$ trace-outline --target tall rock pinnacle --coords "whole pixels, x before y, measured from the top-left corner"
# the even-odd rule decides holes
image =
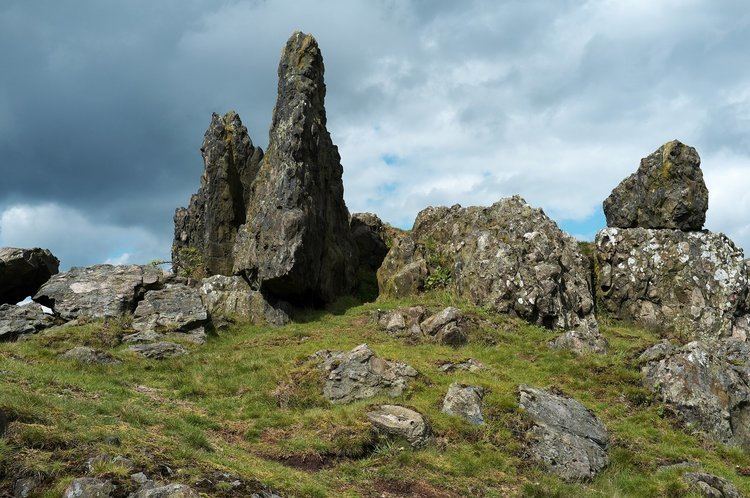
[[[238,232],[234,254],[234,271],[243,275],[256,287],[290,301],[317,303],[329,301],[353,289],[358,256],[349,230],[349,214],[343,199],[342,168],[338,151],[326,128],[324,68],[321,52],[316,41],[312,36],[296,31],[289,39],[283,51],[278,70],[278,94],[269,135],[269,146],[251,189],[245,225]]]

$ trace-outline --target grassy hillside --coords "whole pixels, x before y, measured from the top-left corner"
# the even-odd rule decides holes
[[[344,302],[326,312],[309,312],[284,328],[234,326],[214,337],[204,346],[190,346],[190,355],[165,361],[141,360],[118,344],[123,324],[97,324],[52,329],[24,342],[0,344],[0,408],[9,412],[13,420],[0,444],[0,491],[9,491],[16,476],[34,473],[45,476],[46,496],[58,496],[72,478],[84,476],[86,459],[101,453],[129,457],[138,471],[157,476],[168,466],[176,472],[169,480],[188,483],[210,496],[232,495],[231,486],[212,477],[225,471],[241,477],[246,492],[260,481],[287,496],[685,496],[687,489],[678,470],[657,470],[660,466],[687,460],[701,462],[705,470],[727,478],[750,495],[750,456],[685,431],[640,385],[640,374],[635,359],[640,351],[658,340],[654,332],[617,324],[602,325],[612,349],[609,355],[580,357],[545,346],[555,333],[460,303],[452,303],[484,319],[467,346],[455,349],[431,344],[410,345],[377,329],[372,317],[373,310],[414,304],[403,300],[349,307]],[[558,389],[582,402],[600,417],[612,434],[611,465],[591,483],[566,484],[524,459],[524,448],[518,436],[527,422],[516,406],[516,387],[522,383]],[[366,341],[380,357],[405,361],[422,374],[403,398],[379,399],[332,407],[321,395],[321,376],[305,359],[319,349],[347,350]],[[427,417],[438,440],[422,451],[374,437],[364,414],[369,407],[386,400],[413,407]],[[440,412],[442,398],[454,380],[482,386],[489,390],[484,400],[486,424],[479,428]],[[123,363],[109,366],[85,366],[59,358],[60,353],[82,344],[111,350]],[[487,368],[477,372],[442,373],[437,367],[443,360],[479,359]],[[119,464],[97,464],[92,473],[113,478],[123,491],[128,489],[130,471]],[[436,309],[448,304],[448,298],[436,295],[419,301]]]

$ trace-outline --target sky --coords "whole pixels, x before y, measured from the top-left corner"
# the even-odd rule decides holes
[[[605,224],[601,203],[621,180],[638,168],[639,160],[672,138],[697,148],[710,194],[707,229],[725,232],[740,246],[750,251],[750,13],[745,0],[520,0],[516,1],[378,0],[224,0],[76,0],[2,0],[0,12],[0,246],[48,247],[61,259],[63,268],[100,263],[139,263],[169,258],[174,208],[185,205],[199,183],[203,165],[199,149],[212,112],[238,111],[255,144],[265,148],[276,91],[276,70],[281,49],[292,32],[299,29],[317,37],[326,66],[328,128],[342,155],[346,204],[351,212],[369,211],[402,228],[410,228],[417,213],[428,205],[487,205],[515,193],[542,209],[570,234],[589,241]]]

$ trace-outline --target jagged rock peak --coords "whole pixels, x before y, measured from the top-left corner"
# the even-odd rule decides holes
[[[237,231],[245,220],[251,185],[257,174],[263,154],[262,149],[254,146],[237,112],[231,111],[223,116],[213,113],[201,149],[205,167],[198,192],[192,196],[188,208],[177,208],[175,215],[175,234],[172,257],[176,269],[197,264],[204,266],[207,273],[231,275],[233,264],[232,253]],[[184,253],[185,249],[190,249],[197,257]]]

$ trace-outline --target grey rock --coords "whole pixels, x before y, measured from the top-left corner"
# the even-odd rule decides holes
[[[128,349],[144,357],[152,359],[162,359],[185,355],[188,351],[182,346],[172,342],[163,341],[149,344],[139,344],[131,346]]]
[[[201,332],[208,323],[208,315],[201,299],[201,295],[198,289],[182,284],[168,284],[162,289],[148,291],[135,309],[132,326],[134,330],[141,332],[149,331],[162,332]]]
[[[30,476],[28,477],[20,478],[16,480],[13,486],[13,498],[27,498],[33,495],[38,487],[42,484],[42,480],[37,476]]]
[[[725,479],[711,474],[700,472],[688,472],[683,476],[686,481],[691,484],[692,488],[706,498],[742,498],[742,495],[734,485]]]
[[[63,498],[107,498],[111,496],[114,491],[114,487],[110,481],[94,478],[78,478],[73,480],[63,494]]]
[[[203,279],[200,289],[200,294],[204,305],[211,316],[223,316],[229,318],[238,318],[256,324],[267,324],[281,326],[290,322],[290,318],[280,306],[274,306],[269,303],[260,291],[254,291],[242,277],[236,276],[229,277],[220,275],[217,275]]]
[[[605,427],[592,413],[576,400],[527,386],[519,386],[519,405],[527,413],[534,425],[525,435],[529,444],[529,454],[536,461],[546,466],[554,473],[567,481],[591,479],[608,464],[609,435]]]
[[[199,494],[189,486],[182,484],[174,484],[174,483],[147,489],[142,489],[130,495],[129,498],[199,498]]]
[[[395,337],[409,337],[416,340],[420,339],[422,335],[420,324],[426,315],[426,311],[424,307],[420,306],[404,308],[389,311],[377,310],[376,317],[379,327]]]
[[[67,272],[57,274],[44,284],[34,297],[34,301],[50,308],[58,315],[67,320],[72,320],[81,317],[98,319],[123,317],[132,313],[138,301],[146,291],[162,286],[165,278],[164,273],[156,267],[131,265],[127,266],[96,265],[89,267],[76,267]]]
[[[467,342],[468,335],[468,326],[466,318],[458,308],[452,307],[448,307],[426,319],[420,324],[421,332],[433,341],[442,344],[455,346],[463,344]]]
[[[665,340],[652,346],[645,350],[638,358],[637,363],[642,365],[651,362],[660,360],[670,355],[674,352],[675,348],[669,341]]]
[[[269,136],[269,146],[253,183],[245,223],[238,232],[234,255],[234,273],[244,275],[255,289],[263,291],[265,295],[283,299],[294,304],[328,302],[353,290],[358,266],[356,247],[350,233],[348,212],[343,199],[342,168],[338,151],[326,129],[324,69],[322,55],[313,36],[296,31],[289,39],[283,51],[278,71],[278,95]]]
[[[406,364],[384,360],[379,357],[364,343],[347,352],[316,354],[324,359],[322,367],[326,374],[323,394],[331,403],[342,404],[373,397],[382,394],[392,397],[400,396],[406,388],[409,381],[417,376],[417,371]]]
[[[175,233],[172,251],[173,268],[180,274],[195,261],[185,261],[184,249],[192,249],[199,255],[208,274],[231,275],[233,266],[233,249],[238,229],[245,221],[251,185],[257,174],[264,153],[260,148],[254,146],[245,127],[236,112],[231,111],[223,116],[214,113],[205,135],[201,150],[205,166],[198,192],[191,197],[188,207],[177,209],[174,217]]]
[[[93,348],[84,346],[78,346],[69,350],[60,356],[64,359],[75,361],[84,364],[116,364],[121,362],[106,352],[97,350]]]
[[[52,316],[43,312],[42,308],[38,304],[32,303],[19,306],[8,304],[4,304],[0,305],[0,341],[13,340],[22,335],[31,334],[35,333],[47,328],[57,325],[59,322]]]
[[[731,340],[708,344],[698,341],[692,342],[682,347],[664,350],[641,368],[644,384],[669,406],[686,425],[704,432],[714,439],[722,443],[750,449],[750,343]]]
[[[590,353],[594,353],[601,354],[606,352],[608,344],[605,338],[601,336],[598,330],[587,327],[579,327],[579,328],[565,332],[554,340],[550,341],[549,346],[554,349],[560,349],[569,350],[579,354]]]
[[[724,235],[710,232],[685,232],[677,230],[655,230],[639,228],[627,229],[605,228],[596,235],[597,296],[603,310],[617,318],[648,326],[671,328],[689,339],[713,340],[734,335],[743,337],[741,316],[748,314],[746,296],[750,288],[742,250]]]
[[[377,431],[393,437],[406,439],[413,447],[421,447],[427,444],[431,438],[431,430],[429,425],[421,414],[413,410],[397,405],[382,405],[377,408],[367,413],[367,417]]]
[[[464,385],[457,383],[452,383],[443,401],[442,412],[446,414],[463,418],[469,422],[476,425],[480,425],[484,424],[484,420],[482,412],[482,400],[484,396],[484,390],[480,387]]]
[[[603,204],[608,227],[629,228],[677,229],[686,231],[701,230],[705,221],[708,204],[708,193],[700,167],[700,158],[695,149],[676,140],[665,144],[653,153],[642,159],[637,172],[631,175],[616,187]]]
[[[468,371],[471,372],[475,372],[485,368],[484,364],[472,358],[459,362],[445,362],[439,366],[439,370],[446,372],[450,372],[458,370]]]
[[[159,341],[161,339],[164,337],[163,334],[158,333],[152,330],[146,330],[148,331],[138,332],[124,336],[122,340],[123,343],[136,344],[141,344]]]
[[[142,486],[151,481],[146,474],[142,472],[138,472],[130,475],[130,478],[133,483],[139,486]]]
[[[0,304],[15,304],[36,293],[39,289],[50,277],[58,272],[59,261],[49,250],[37,248],[31,249],[25,249],[5,247],[0,249]]]
[[[393,243],[404,236],[405,232],[383,222],[377,215],[370,213],[355,213],[351,215],[350,224],[351,233],[358,252],[360,265],[373,272],[378,270]]]
[[[585,329],[588,333],[599,335],[595,317],[588,262],[573,238],[566,235],[541,210],[530,207],[522,198],[516,196],[501,200],[489,207],[430,207],[419,213],[411,232],[392,247],[378,272],[378,278],[381,295],[388,297],[400,297],[416,294],[428,288],[443,287],[460,297],[498,312],[511,314],[547,328],[564,330]]]

